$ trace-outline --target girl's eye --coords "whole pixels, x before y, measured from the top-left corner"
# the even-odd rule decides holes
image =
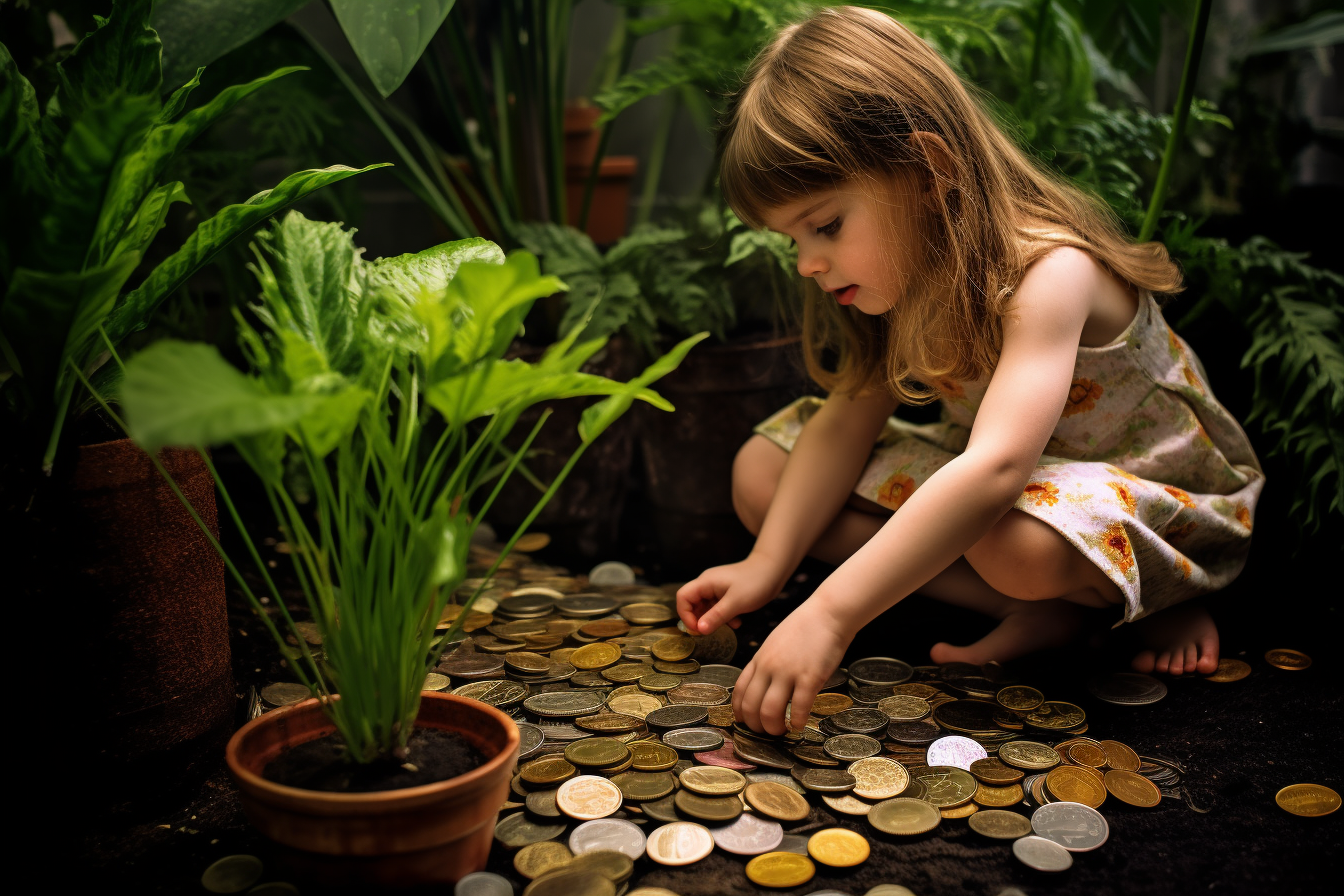
[[[840,228],[840,219],[837,217],[827,224],[817,228],[815,232],[827,236],[834,236]]]

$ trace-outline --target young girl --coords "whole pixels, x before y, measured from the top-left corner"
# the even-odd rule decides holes
[[[1213,397],[1198,358],[1166,325],[1153,295],[1179,292],[1181,276],[1160,243],[1133,244],[1101,204],[1035,164],[1004,134],[937,53],[887,15],[857,8],[829,9],[785,30],[754,60],[721,134],[721,182],[727,201],[744,221],[789,235],[797,242],[799,273],[814,282],[803,319],[809,371],[831,398],[801,400],[768,419],[739,453],[734,470],[734,505],[758,541],[744,561],[707,570],[677,593],[679,613],[690,631],[706,634],[773,599],[805,553],[839,566],[768,638],[736,684],[734,710],[752,728],[778,734],[805,723],[817,692],[861,627],[914,591],[992,615],[999,627],[971,646],[932,645],[934,662],[1007,660],[1072,638],[1086,607],[1110,611],[1122,622],[1142,620],[1149,649],[1135,658],[1135,669],[1175,674],[1216,669],[1218,632],[1205,610],[1181,602],[1227,585],[1243,567],[1263,473],[1241,428]],[[891,417],[897,405],[942,400],[944,422],[916,427]]]

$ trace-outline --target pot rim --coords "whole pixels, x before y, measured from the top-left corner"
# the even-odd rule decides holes
[[[391,799],[403,801],[435,796],[447,789],[470,789],[490,776],[513,757],[520,742],[520,734],[514,720],[495,707],[466,698],[434,692],[424,692],[421,700],[444,701],[457,704],[458,708],[480,713],[500,723],[507,722],[508,742],[504,748],[471,771],[452,778],[412,787],[359,793],[338,793],[305,789],[276,783],[246,768],[238,759],[241,742],[259,728],[273,724],[284,715],[312,710],[321,711],[318,698],[311,698],[260,716],[248,722],[231,736],[226,749],[226,764],[242,786],[268,792],[277,796],[326,805],[351,807],[384,803]]]

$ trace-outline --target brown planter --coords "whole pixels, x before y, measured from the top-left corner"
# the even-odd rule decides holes
[[[626,235],[630,190],[637,168],[637,159],[632,156],[608,156],[601,160],[585,231],[598,245],[611,245]],[[583,196],[593,163],[601,144],[601,132],[596,125],[602,111],[591,105],[568,105],[565,110],[564,126],[567,223],[577,228],[582,207]]]
[[[617,540],[620,514],[625,501],[632,463],[635,427],[631,412],[627,412],[589,447],[559,491],[534,521],[532,529],[550,534],[562,553],[576,552],[589,559],[601,557],[614,549]],[[538,454],[523,461],[542,483],[551,483],[580,442],[576,429],[583,411],[600,398],[573,398],[549,402],[529,408],[520,416],[507,443],[509,447],[518,448],[545,409],[553,412],[531,448]],[[528,514],[542,493],[516,472],[493,504],[488,517],[503,541]],[[606,348],[582,367],[583,371],[626,382],[640,371],[639,360],[632,345],[620,336],[611,338]],[[510,355],[531,362],[538,360],[546,348],[517,342]]]
[[[81,447],[71,482],[66,535],[75,563],[73,606],[80,607],[81,653],[93,659],[98,681],[94,717],[100,769],[90,787],[106,796],[108,804],[143,804],[149,796],[217,767],[218,753],[232,728],[235,700],[222,560],[142,450],[126,439]],[[213,532],[218,535],[214,480],[196,451],[165,449],[159,459]]]
[[[731,501],[732,462],[755,425],[809,389],[801,358],[799,336],[739,340],[722,345],[701,344],[692,350],[680,366],[655,386],[677,409],[671,414],[640,409],[639,427],[649,501],[655,508],[655,521],[665,563],[689,571],[743,558],[753,539],[736,518]]]
[[[336,733],[315,699],[261,716],[245,725],[230,739],[226,753],[227,764],[240,790],[245,815],[259,831],[283,847],[282,862],[307,879],[339,886],[408,886],[451,883],[486,866],[499,808],[507,798],[511,775],[518,758],[519,734],[514,721],[492,706],[447,694],[425,693],[416,726],[457,732],[473,743],[488,759],[475,770],[446,781],[398,790],[349,794],[312,791],[277,784],[260,776],[264,766],[286,749]]]

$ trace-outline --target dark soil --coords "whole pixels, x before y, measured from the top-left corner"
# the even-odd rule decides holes
[[[282,753],[265,767],[262,777],[280,784],[310,790],[343,793],[359,793],[402,789],[443,781],[466,773],[480,766],[486,760],[473,744],[457,732],[432,729],[417,729],[408,742],[408,757],[404,763],[391,759],[381,759],[365,764],[350,762],[344,739],[338,734],[301,744]]]

